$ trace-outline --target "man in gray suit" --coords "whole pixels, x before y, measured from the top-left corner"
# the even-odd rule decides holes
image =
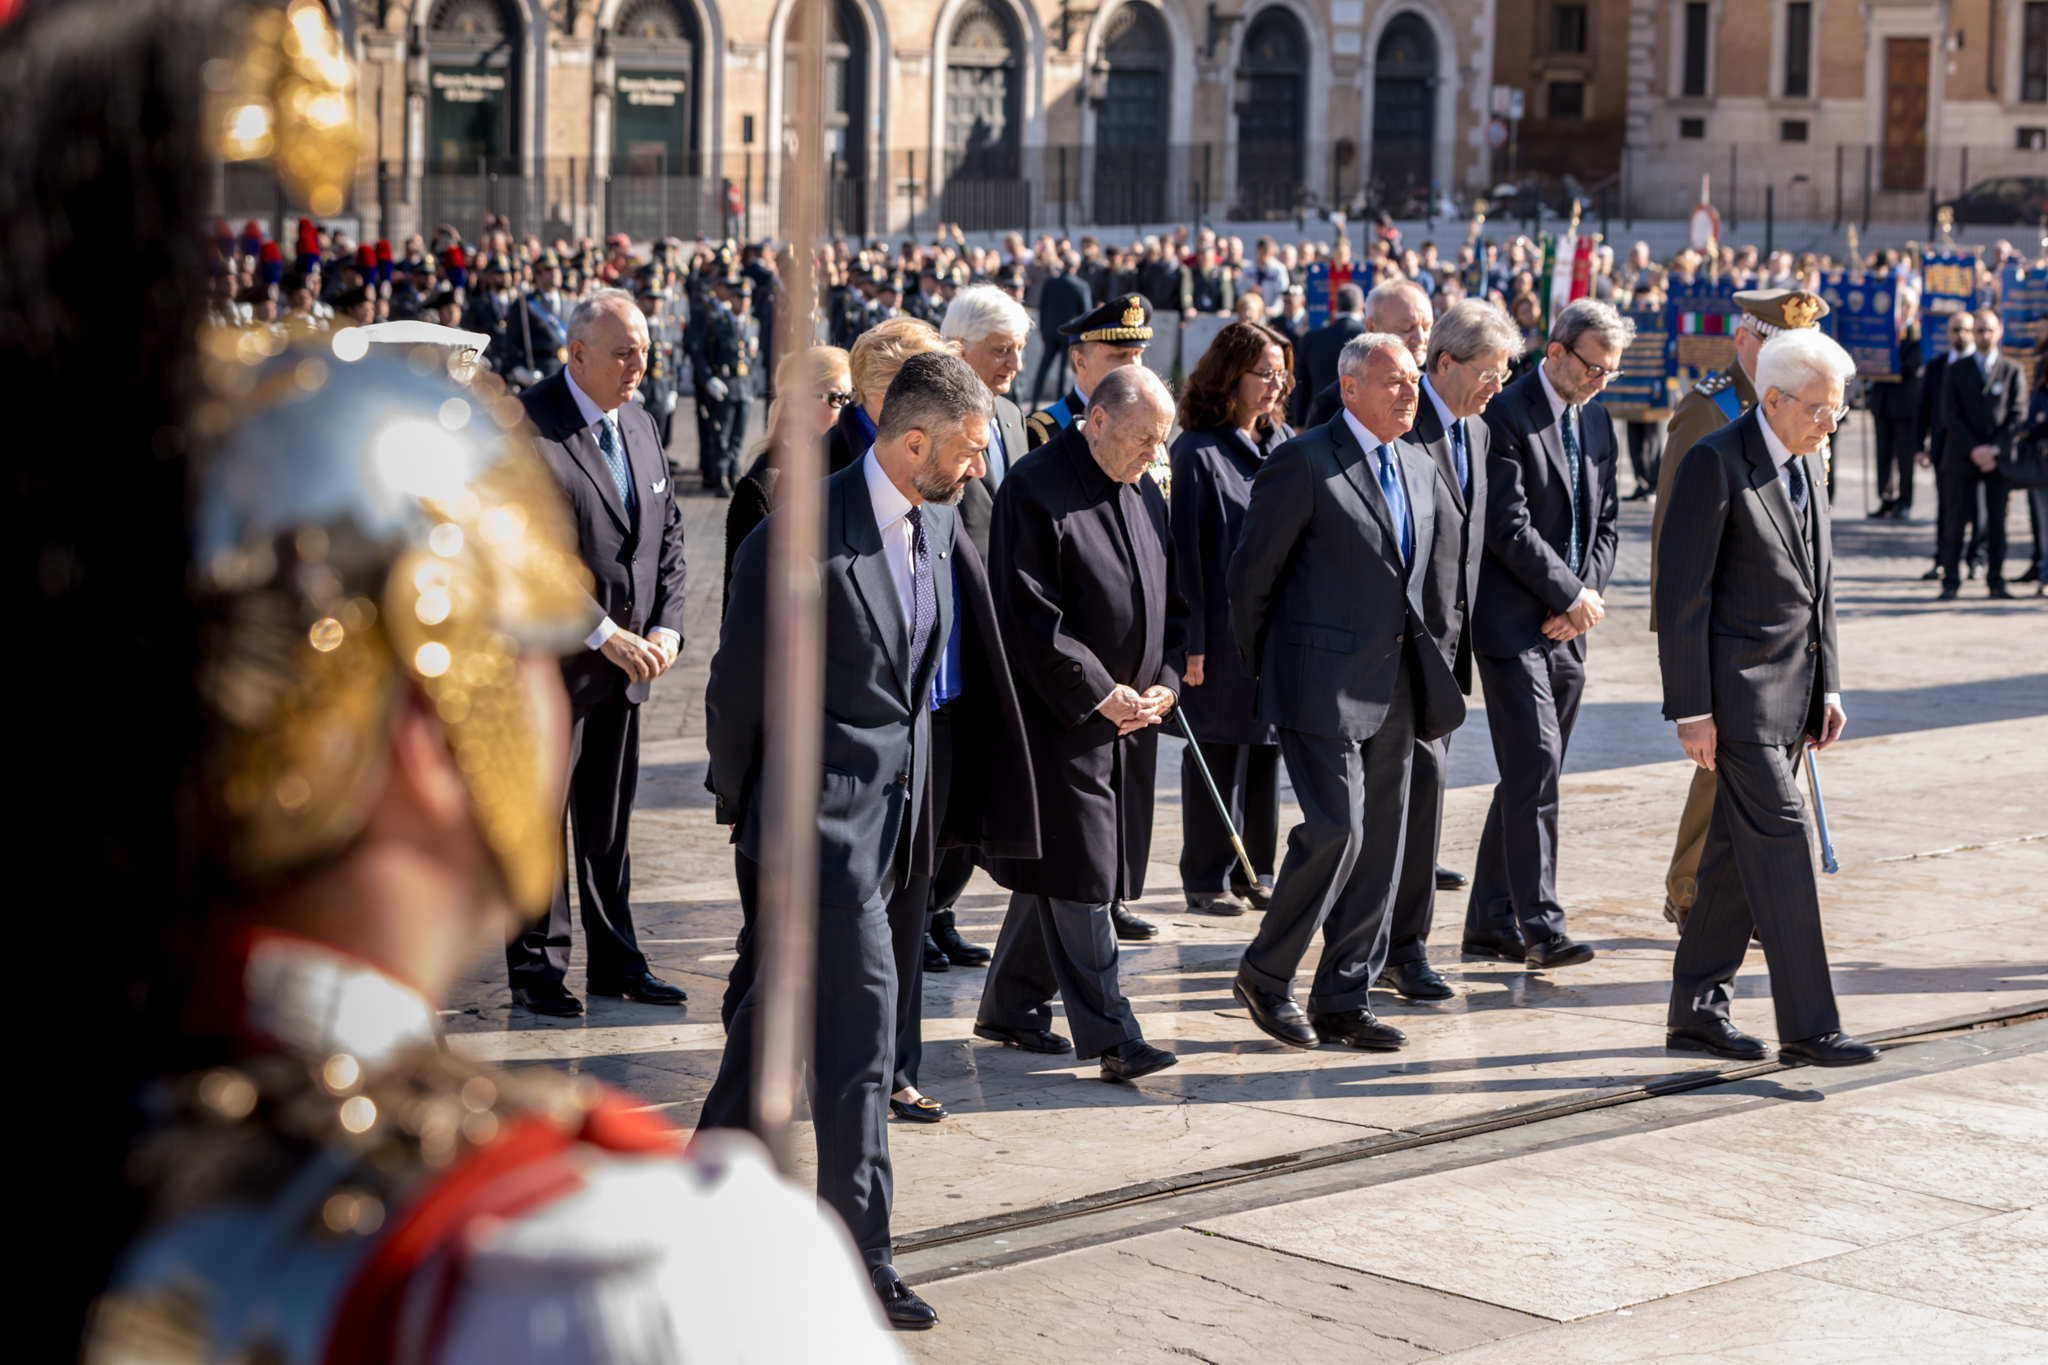
[[[1830,525],[1820,453],[1847,410],[1843,397],[1855,364],[1836,342],[1815,330],[1796,330],[1773,336],[1759,350],[1755,377],[1759,406],[1698,443],[1678,471],[1660,543],[1656,594],[1664,706],[1688,757],[1718,775],[1716,798],[1698,874],[1698,893],[1674,958],[1668,1046],[1748,1061],[1766,1056],[1764,1043],[1737,1030],[1728,1019],[1733,985],[1754,929],[1767,956],[1781,1059],[1829,1067],[1876,1061],[1878,1049],[1842,1034],[1821,929],[1816,883],[1796,769],[1802,745],[1824,750],[1843,733]]]
[[[1283,757],[1302,809],[1265,917],[1239,968],[1233,991],[1259,1028],[1290,1047],[1313,1048],[1323,1041],[1374,1050],[1399,1049],[1406,1035],[1372,1016],[1368,991],[1383,966],[1389,943],[1389,913],[1402,860],[1412,757],[1416,740],[1444,735],[1464,718],[1464,707],[1444,654],[1428,641],[1424,589],[1436,537],[1436,470],[1428,454],[1398,438],[1414,424],[1421,372],[1400,337],[1368,331],[1349,342],[1338,359],[1344,406],[1338,419],[1286,442],[1267,460],[1255,480],[1240,540],[1225,577],[1238,647],[1247,670],[1260,679],[1255,716],[1278,727]],[[1319,930],[1325,942],[1305,1011],[1292,998],[1293,976]]]
[[[812,1110],[817,1143],[819,1198],[843,1218],[872,1275],[884,1311],[899,1328],[930,1327],[937,1317],[892,1271],[889,1228],[892,1180],[887,1137],[897,986],[891,922],[912,914],[922,926],[926,889],[920,877],[932,868],[932,824],[923,806],[928,784],[931,685],[953,623],[954,505],[983,472],[991,410],[987,388],[964,362],[949,353],[928,353],[909,360],[888,388],[874,445],[863,458],[828,479],[824,557],[819,567],[826,631],[821,791],[818,815],[818,959]],[[735,558],[730,605],[706,690],[706,720],[712,784],[723,808],[738,813],[736,873],[744,896],[756,882],[762,851],[761,773],[766,685],[762,623],[767,611],[767,547],[776,512],[743,542]],[[749,1123],[757,990],[749,990],[732,1017],[720,1072],[704,1103],[699,1128],[744,1127]],[[916,904],[897,892],[911,884]]]
[[[1435,466],[1436,536],[1424,586],[1425,622],[1431,640],[1443,654],[1463,695],[1471,694],[1473,647],[1466,625],[1477,589],[1486,520],[1486,466],[1490,443],[1489,429],[1479,415],[1501,390],[1523,342],[1518,329],[1502,310],[1478,300],[1466,300],[1449,309],[1432,330],[1415,422],[1405,440],[1425,450]],[[1454,991],[1427,962],[1427,939],[1433,924],[1434,901],[1445,875],[1435,862],[1440,838],[1449,735],[1417,741],[1414,753],[1405,848],[1392,918],[1386,969],[1377,984],[1414,1001],[1450,1000]]]

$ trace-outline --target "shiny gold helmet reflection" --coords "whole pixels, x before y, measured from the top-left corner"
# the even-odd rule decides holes
[[[200,593],[210,607],[200,686],[209,711],[208,779],[231,873],[254,887],[288,878],[343,851],[363,827],[382,775],[390,721],[409,687],[418,689],[437,712],[513,901],[530,911],[547,904],[559,874],[560,810],[518,665],[525,650],[570,651],[595,626],[597,615],[561,491],[522,433],[520,405],[489,385],[455,386],[433,348],[416,348],[410,365],[343,344],[344,332],[332,344],[245,355],[228,336],[209,366],[222,436],[200,483],[195,544]]]

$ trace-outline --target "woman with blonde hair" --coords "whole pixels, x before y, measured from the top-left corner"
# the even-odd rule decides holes
[[[770,406],[764,439],[756,449],[757,457],[734,487],[726,520],[721,620],[729,593],[733,558],[741,542],[766,518],[776,503],[776,487],[779,476],[778,451],[784,441],[819,441],[832,429],[837,418],[854,404],[848,352],[835,346],[814,346],[784,357],[776,367],[776,397]]]
[[[1189,640],[1181,706],[1242,838],[1258,881],[1247,881],[1191,752],[1184,755],[1182,772],[1184,837],[1179,866],[1188,909],[1203,913],[1238,915],[1248,906],[1263,910],[1274,875],[1279,823],[1277,735],[1272,727],[1255,719],[1256,680],[1240,665],[1224,578],[1239,539],[1254,479],[1269,455],[1294,434],[1283,418],[1294,381],[1290,348],[1282,335],[1262,324],[1240,321],[1224,326],[1188,376],[1177,414],[1182,433],[1172,446],[1172,495],[1169,512],[1177,583],[1189,609]]]
[[[886,391],[905,362],[916,354],[944,350],[958,354],[958,346],[941,338],[939,331],[929,323],[910,317],[898,317],[886,320],[858,336],[849,351],[849,368],[855,402],[842,409],[827,437],[828,473],[836,473],[859,460],[873,443]]]

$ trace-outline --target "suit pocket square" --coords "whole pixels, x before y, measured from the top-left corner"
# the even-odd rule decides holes
[[[666,487],[667,481],[665,478],[653,482],[650,486],[650,491],[657,494],[661,493]]]

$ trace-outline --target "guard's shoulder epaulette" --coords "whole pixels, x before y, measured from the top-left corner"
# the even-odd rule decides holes
[[[1720,371],[1705,377],[1695,387],[1698,392],[1710,395],[1730,386],[1734,381],[1727,371]]]

